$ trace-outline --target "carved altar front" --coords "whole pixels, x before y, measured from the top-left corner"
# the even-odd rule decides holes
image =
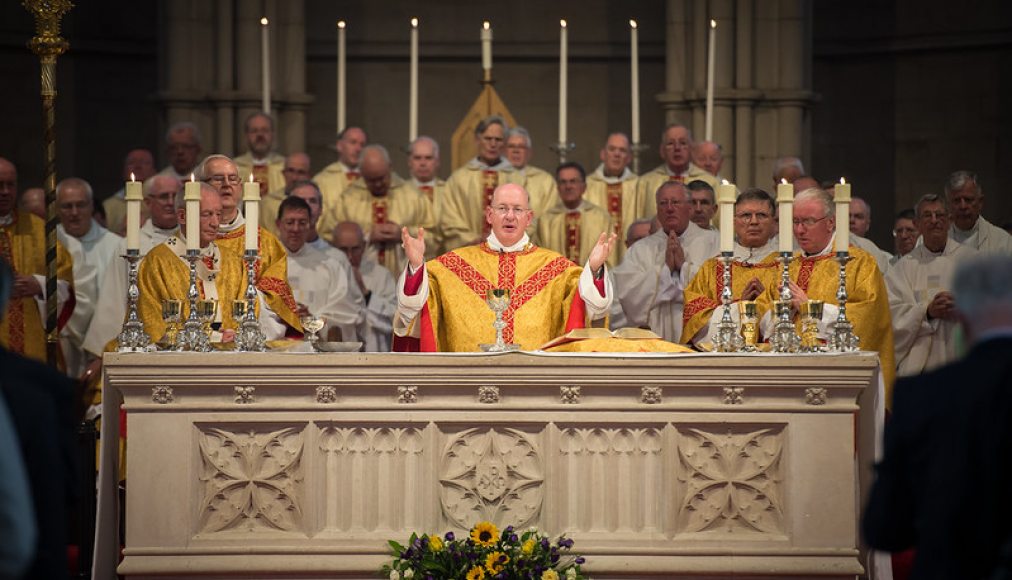
[[[569,535],[588,560],[586,569],[595,579],[694,576],[776,577],[786,575],[851,578],[862,572],[858,547],[859,467],[871,463],[878,374],[875,354],[820,355],[482,355],[167,353],[106,356],[103,480],[115,467],[111,451],[120,394],[129,418],[128,473],[125,551],[119,572],[130,577],[371,578],[387,558],[386,539],[405,540],[412,531],[461,532],[481,520]],[[109,497],[104,495],[96,572],[110,572]]]

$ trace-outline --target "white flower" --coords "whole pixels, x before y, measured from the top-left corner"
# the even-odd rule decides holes
[[[414,574],[413,570],[409,568],[409,569],[405,570],[403,576],[404,579],[408,579],[409,580],[413,578]]]
[[[401,576],[398,570],[395,569],[390,571],[389,578],[391,580],[400,580]]]
[[[538,534],[538,529],[536,526],[532,526],[528,528],[528,531],[535,534]]]
[[[567,580],[575,580],[577,576],[577,573],[575,568],[569,568],[566,572],[566,576]]]

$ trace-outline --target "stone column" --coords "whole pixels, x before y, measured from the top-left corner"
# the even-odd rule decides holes
[[[281,2],[277,10],[276,17],[279,23],[277,41],[280,51],[278,56],[272,63],[277,71],[272,80],[274,93],[279,96],[275,108],[278,124],[278,130],[275,137],[277,150],[288,153],[306,151],[306,113],[313,100],[311,96],[305,93],[306,83],[305,8],[303,0]]]
[[[159,48],[162,65],[161,86],[156,98],[163,102],[164,112],[164,129],[179,121],[193,121],[201,131],[205,151],[214,145],[213,117],[206,107],[206,87],[211,86],[215,67],[207,64],[208,55],[214,54],[212,27],[214,10],[213,5],[197,0],[180,0],[161,3],[164,26],[164,42]],[[167,160],[163,158],[161,166],[167,165]],[[164,157],[164,142],[160,151]]]
[[[781,155],[797,155],[805,159],[808,153],[809,111],[815,98],[811,91],[811,8],[805,0],[667,0],[667,65],[666,92],[657,96],[668,122],[680,121],[691,127],[697,140],[704,137],[706,89],[707,36],[710,18],[718,20],[714,112],[714,140],[723,146],[725,157],[722,173],[743,187],[753,186],[770,187],[767,177],[774,159]]]
[[[217,0],[216,5],[217,22],[221,24],[216,28],[215,65],[214,91],[209,95],[215,114],[215,129],[214,152],[232,155],[232,136],[235,132],[234,113],[232,107],[232,95],[235,89],[234,82],[235,75],[234,68],[234,33],[232,25],[234,14],[234,3],[230,0]]]

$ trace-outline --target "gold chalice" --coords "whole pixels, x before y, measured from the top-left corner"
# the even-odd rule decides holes
[[[217,311],[217,300],[211,299],[203,299],[196,302],[196,312],[198,320],[201,322],[203,328],[203,332],[210,337],[211,326]]]
[[[181,320],[181,311],[182,301],[175,299],[167,299],[162,301],[162,316],[163,320],[166,324],[166,329],[165,334],[161,341],[164,348],[173,348],[176,342],[177,337]]]
[[[744,345],[742,350],[748,352],[754,352],[757,350],[758,328],[758,322],[757,305],[754,300],[743,300],[738,303],[741,325],[741,334],[744,339]]]
[[[824,308],[824,302],[820,300],[809,300],[800,305],[800,311],[802,328],[801,335],[801,347],[803,351],[810,352],[821,352],[823,349],[818,340],[818,322],[822,320]]]

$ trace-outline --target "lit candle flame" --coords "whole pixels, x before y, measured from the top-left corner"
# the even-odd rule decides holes
[[[846,182],[844,178],[842,176],[840,179],[840,183],[842,184],[846,184]]]
[[[715,29],[717,25],[716,21],[712,19],[710,21],[710,26]]]
[[[410,22],[413,29],[418,27],[418,22],[419,22],[418,18],[412,18]]]
[[[722,182],[723,185],[729,185],[729,182],[725,179],[723,179]]]
[[[781,184],[785,184],[784,185],[788,184],[787,180],[785,178],[781,178]]]
[[[562,28],[566,28],[567,27],[567,23],[565,19],[561,19],[560,21],[560,25]]]
[[[339,29],[343,29],[347,26],[346,25],[345,21],[341,20],[337,22],[337,26]]]
[[[266,26],[268,25],[268,20],[266,17],[262,17],[260,20],[261,25]]]
[[[135,176],[134,172],[131,172],[130,176],[130,180],[131,182],[135,182]]]
[[[631,28],[636,29],[638,26],[637,21],[633,19],[630,19],[629,22]]]
[[[194,173],[191,172],[190,178],[190,182],[195,182],[195,177]]]
[[[483,24],[483,29],[488,30],[490,29],[490,25],[489,21],[484,21]]]
[[[252,173],[250,173],[249,176],[249,183],[253,183],[254,182],[254,178]]]

